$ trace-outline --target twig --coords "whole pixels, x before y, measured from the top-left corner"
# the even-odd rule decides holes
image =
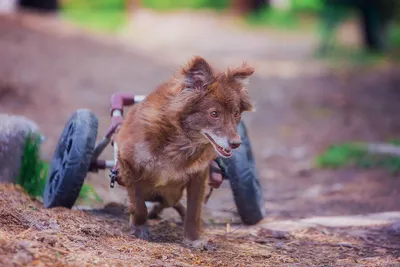
[[[368,144],[367,147],[368,152],[372,153],[381,154],[387,154],[396,156],[400,156],[400,147],[395,145],[379,143],[374,143],[376,144]]]
[[[213,188],[210,188],[210,189],[209,193],[205,196],[204,205],[207,204],[208,201],[212,194],[213,190]]]
[[[21,214],[18,214],[20,216],[16,216],[18,215],[13,213],[9,213],[8,215],[12,216],[16,221],[21,222],[21,218],[20,220],[21,216]]]
[[[16,235],[15,238],[18,238],[25,235],[25,234],[29,232],[34,228],[30,227],[29,228]]]
[[[66,254],[70,253],[70,251],[57,248],[53,247],[48,247],[48,248],[61,253]]]
[[[306,242],[306,244],[311,245],[327,246],[334,247],[343,247],[356,249],[360,249],[359,247],[346,243],[333,244],[327,243],[322,243],[310,242]]]
[[[393,250],[400,250],[400,247],[389,246],[377,244],[372,242],[367,242],[366,240],[366,244],[367,244],[373,247],[377,247]]]

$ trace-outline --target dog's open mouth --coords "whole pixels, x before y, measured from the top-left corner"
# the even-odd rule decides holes
[[[230,150],[225,149],[220,146],[215,142],[211,136],[206,133],[204,133],[206,137],[207,137],[218,153],[222,156],[227,158],[232,156],[232,151]]]

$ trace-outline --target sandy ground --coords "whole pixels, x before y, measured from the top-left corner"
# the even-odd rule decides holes
[[[175,214],[167,214],[161,222],[152,222],[153,241],[145,242],[127,236],[127,219],[125,214],[112,215],[105,211],[45,210],[40,202],[32,201],[16,188],[0,187],[0,257],[4,264],[53,265],[152,266],[281,266],[285,263],[289,266],[386,266],[399,264],[400,240],[390,223],[400,219],[400,179],[383,170],[367,170],[350,169],[327,171],[315,169],[312,162],[315,155],[332,143],[352,140],[379,141],[400,136],[400,123],[394,115],[400,113],[398,85],[400,68],[389,62],[370,68],[332,69],[312,57],[317,42],[311,33],[284,34],[274,31],[246,29],[232,26],[235,22],[231,18],[215,19],[209,14],[195,15],[191,14],[157,16],[144,11],[133,18],[130,26],[117,36],[113,37],[86,34],[51,19],[31,17],[0,17],[0,112],[21,114],[36,121],[48,139],[43,148],[43,158],[50,159],[65,122],[73,111],[79,108],[90,108],[100,119],[100,135],[109,125],[109,98],[114,91],[123,91],[145,94],[170,75],[193,54],[200,54],[220,68],[240,64],[244,59],[257,68],[249,88],[251,96],[256,100],[257,112],[245,116],[262,182],[268,217],[257,226],[247,227],[240,224],[228,183],[214,193],[205,209],[206,233],[211,239],[211,250],[203,252],[187,249],[180,242],[181,228]],[[106,204],[111,201],[125,203],[124,192],[122,188],[108,189],[107,172],[87,177]],[[226,233],[226,221],[233,221],[232,231]]]

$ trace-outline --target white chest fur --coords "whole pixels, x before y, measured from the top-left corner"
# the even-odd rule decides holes
[[[182,168],[182,166],[177,165],[177,162],[172,158],[166,157],[156,158],[150,151],[146,143],[140,143],[135,145],[134,162],[144,168],[149,175],[154,176],[151,178],[155,179],[155,186],[164,186],[168,184],[168,182],[186,181],[190,176],[196,173],[200,172],[204,170],[209,166],[209,162],[202,160],[198,161],[194,163],[190,166],[186,168]]]

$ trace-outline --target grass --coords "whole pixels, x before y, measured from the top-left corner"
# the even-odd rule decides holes
[[[122,29],[127,24],[127,17],[125,0],[64,0],[61,13],[64,18],[78,25],[91,30],[108,33],[115,33]],[[157,0],[143,0],[142,3],[144,7],[150,8],[155,10],[162,11],[181,9],[207,9],[222,10],[227,7],[230,1],[228,0],[220,0],[216,1],[212,0],[165,0],[161,1]]]
[[[127,20],[125,10],[125,4],[124,0],[65,0],[62,5],[62,11],[61,13],[64,18],[85,28],[103,32],[112,33],[119,31],[126,23]]]
[[[335,169],[347,167],[356,167],[364,169],[379,168],[387,169],[389,171],[393,174],[397,174],[400,173],[400,157],[397,157],[389,155],[382,155],[372,154],[367,151],[365,144],[361,143],[346,143],[329,146],[329,148],[315,159],[317,167],[321,168],[330,169]],[[400,140],[393,140],[389,143],[396,145],[400,145]]]
[[[143,6],[149,8],[160,11],[176,10],[181,9],[213,9],[219,11],[225,9],[229,6],[230,2],[229,0],[162,0],[164,1],[156,0],[142,0]]]
[[[49,167],[47,163],[40,159],[39,150],[40,152],[40,136],[36,135],[35,136],[29,135],[24,147],[24,151],[19,175],[17,178],[16,182],[24,188],[28,194],[34,197],[42,196],[46,181],[47,174]]]
[[[393,27],[389,35],[389,42],[392,46],[399,47],[400,47],[400,22],[397,22]]]
[[[273,8],[271,7],[249,15],[246,20],[249,24],[255,26],[259,26],[274,27],[280,29],[292,30],[296,30],[305,26],[305,19],[309,20],[311,17],[313,22],[319,15],[323,8],[323,4],[321,0],[290,0],[290,7],[286,9]]]
[[[314,14],[318,13],[322,11],[324,6],[323,1],[319,0],[291,0],[292,10],[293,10],[297,12],[311,13]]]
[[[85,28],[100,32],[113,33],[118,32],[126,23],[126,18],[124,12],[114,11],[104,11],[82,10],[70,10],[66,9],[68,10],[63,10],[62,15],[64,18],[76,24]]]
[[[126,9],[124,0],[64,0],[62,7],[62,14],[66,19],[86,28],[98,31],[113,33],[121,29],[126,23]],[[292,0],[292,8],[289,10],[282,10],[273,8],[262,10],[256,14],[252,14],[246,17],[246,22],[254,26],[270,26],[282,29],[297,29],[300,24],[299,14],[315,14],[320,11],[322,6],[319,0]],[[195,10],[208,9],[219,11],[225,10],[231,4],[229,0],[165,0],[161,1],[157,0],[141,0],[144,7],[159,11],[165,11],[187,9]]]
[[[41,143],[39,135],[28,135],[24,148],[23,158],[22,159],[20,172],[16,180],[17,184],[21,185],[30,196],[35,197],[41,197],[44,191],[49,168],[49,164],[40,158],[40,143]],[[101,202],[102,200],[91,185],[87,184],[83,184],[78,199],[79,199],[88,204],[93,201]]]
[[[83,184],[83,185],[80,192],[79,197],[78,199],[82,201],[87,204],[89,204],[93,202],[102,202],[102,200],[95,190],[91,185],[87,184]]]
[[[373,52],[367,51],[361,48],[352,47],[348,47],[341,45],[337,44],[326,53],[322,54],[319,50],[316,54],[316,57],[329,63],[332,67],[336,66],[340,67],[349,66],[372,66],[388,61],[388,56],[384,53]]]
[[[291,10],[267,9],[266,9],[257,13],[251,14],[246,17],[246,20],[249,25],[256,26],[260,26],[275,27],[281,29],[298,29],[300,25],[299,22],[299,18],[296,13]]]
[[[392,58],[397,61],[400,61],[400,23],[398,20],[393,27],[389,34],[389,43],[391,55]]]

